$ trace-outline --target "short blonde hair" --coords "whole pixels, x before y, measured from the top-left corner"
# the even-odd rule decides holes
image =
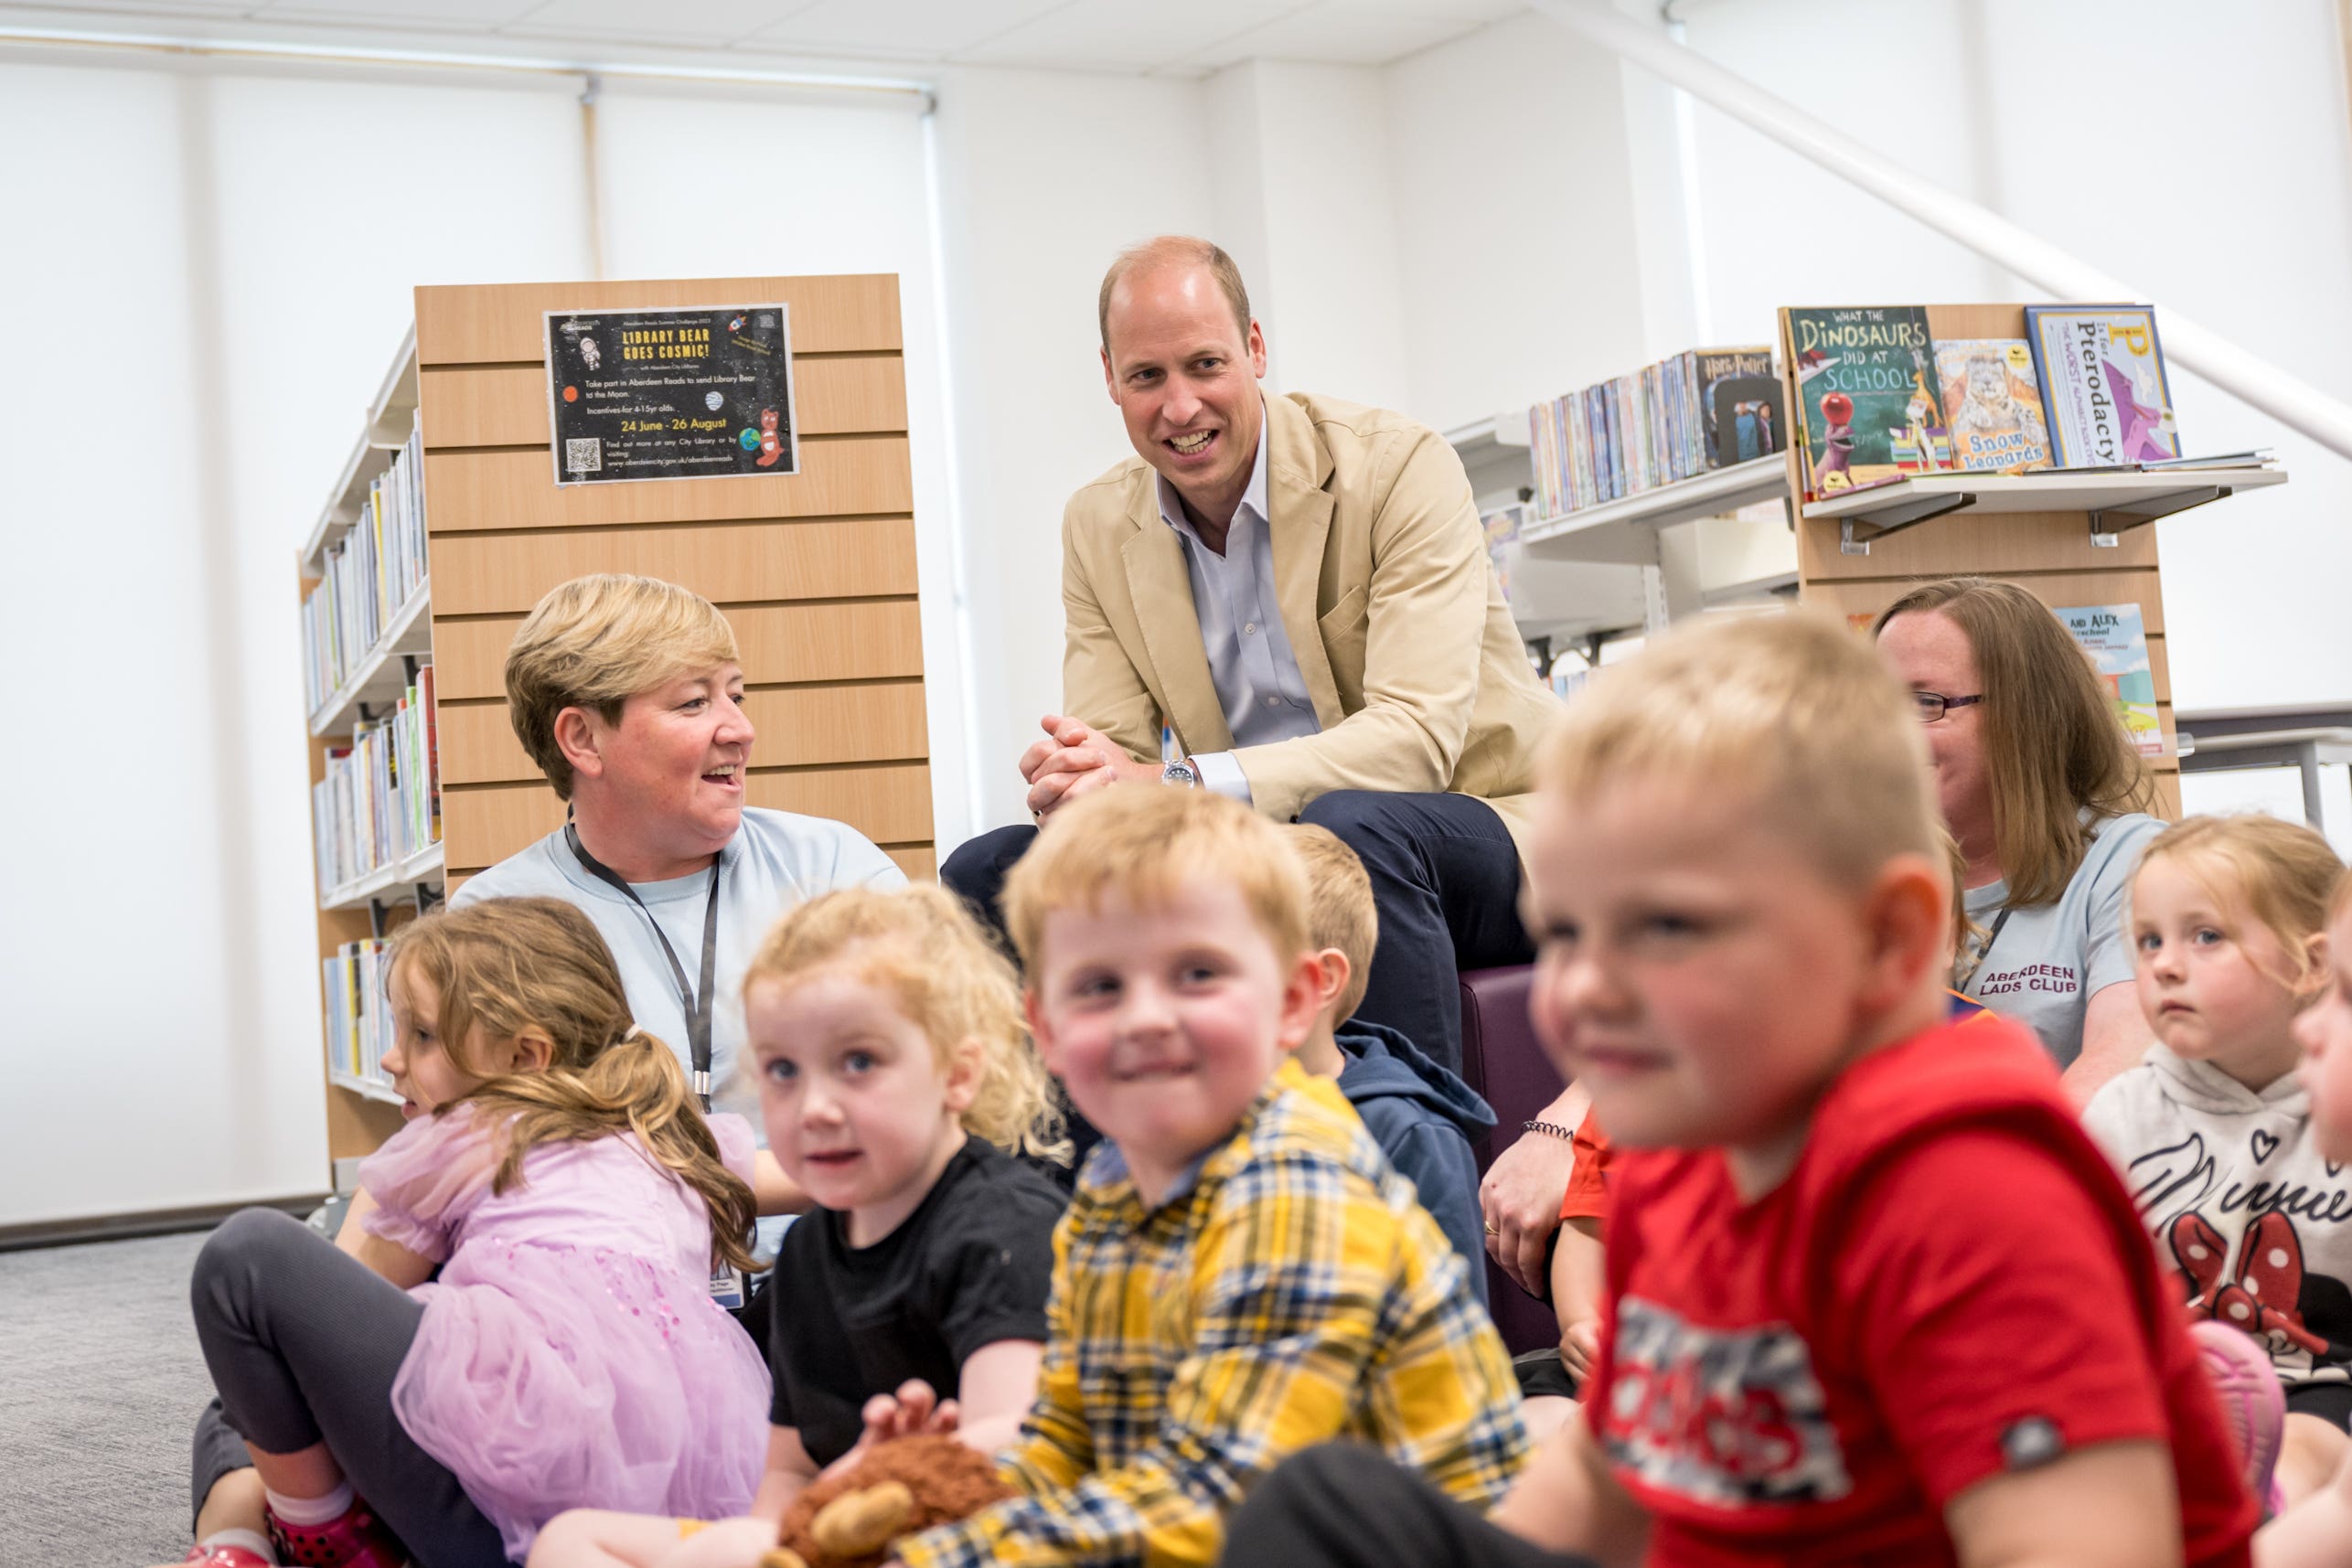
[[[1343,1021],[1352,1016],[1363,999],[1377,944],[1378,916],[1370,879],[1358,855],[1332,831],[1319,825],[1300,823],[1283,829],[1306,874],[1309,941],[1314,949],[1338,948],[1351,965],[1349,985],[1335,999],[1334,1019]]]
[[[555,740],[555,719],[568,707],[593,709],[608,723],[618,723],[626,699],[689,673],[736,660],[738,648],[731,626],[712,604],[685,588],[647,576],[605,573],[575,578],[548,592],[518,630],[504,666],[509,720],[520,743],[562,799],[571,799],[574,774]]]
[[[1545,787],[1576,799],[1633,778],[1661,778],[1715,793],[1745,795],[1833,883],[1859,889],[1898,855],[1918,855],[1940,870],[1946,863],[1921,728],[1910,699],[1864,641],[1829,615],[1798,609],[1785,613],[1706,619],[1672,632],[1628,661],[1598,673],[1568,706],[1544,760]]]
[[[1251,315],[1245,287],[1236,263],[1224,250],[1209,240],[1188,236],[1164,235],[1132,245],[1120,251],[1104,276],[1098,293],[1098,330],[1104,353],[1108,356],[1107,312],[1117,285],[1129,272],[1141,267],[1199,266],[1207,268],[1233,312],[1242,342],[1246,343]]]
[[[1238,803],[1206,790],[1134,784],[1107,789],[1061,809],[1007,879],[1001,901],[1008,931],[1034,988],[1043,956],[1042,930],[1050,913],[1073,908],[1098,913],[1107,895],[1115,892],[1140,906],[1167,901],[1187,882],[1204,881],[1235,886],[1281,964],[1310,952],[1305,872],[1276,825]]]
[[[759,983],[788,987],[820,972],[839,971],[892,994],[903,1016],[922,1030],[943,1068],[968,1040],[981,1050],[978,1090],[960,1118],[966,1129],[1012,1154],[1026,1154],[1066,1163],[1070,1156],[1053,1084],[1030,1041],[1013,970],[952,893],[935,885],[921,884],[888,891],[857,887],[828,892],[795,907],[769,931],[744,974],[744,993]]]
[[[2324,975],[2313,961],[2310,938],[2326,929],[2332,899],[2343,876],[2345,867],[2325,837],[2311,828],[2257,812],[2223,816],[2203,815],[2188,817],[2163,830],[2144,850],[2133,881],[2158,859],[2174,859],[2218,901],[2240,905],[2274,935],[2295,966],[2293,973],[2275,977],[2292,992],[2312,993]],[[2126,932],[2133,916],[2126,910]]]
[[[1898,615],[1938,613],[1958,625],[1970,644],[1983,699],[1981,729],[1997,857],[2012,904],[2027,906],[2052,903],[2061,896],[2084,859],[2098,820],[2132,812],[2154,813],[2160,808],[2152,776],[2080,645],[2039,598],[2016,583],[1967,575],[1927,582],[1909,590],[1875,619],[1874,638]]]

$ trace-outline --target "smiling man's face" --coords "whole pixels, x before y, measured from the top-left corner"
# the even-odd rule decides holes
[[[1263,336],[1256,323],[1242,324],[1206,264],[1145,262],[1125,273],[1113,290],[1106,319],[1105,378],[1136,449],[1196,510],[1220,524],[1229,521],[1253,471],[1264,411],[1257,385],[1267,365]]]

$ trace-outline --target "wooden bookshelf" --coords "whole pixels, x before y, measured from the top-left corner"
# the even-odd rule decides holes
[[[564,807],[517,743],[506,717],[502,663],[516,627],[548,589],[595,571],[646,573],[682,584],[718,604],[736,630],[757,742],[745,792],[748,804],[838,818],[868,836],[915,880],[936,875],[897,278],[857,276],[419,287],[413,333],[369,411],[362,439],[302,553],[305,579],[412,427],[421,425],[429,582],[311,726],[312,779],[323,777],[325,753],[368,699],[404,675],[403,655],[433,664],[443,837],[433,849],[329,892],[320,912],[320,958],[413,910],[392,901],[422,886],[447,891],[561,826]],[[656,308],[773,301],[789,303],[801,469],[796,475],[556,486],[551,457],[543,312]],[[327,1073],[330,1155],[339,1161],[369,1153],[400,1124],[379,1085]]]
[[[2286,479],[2275,467],[2137,474],[2047,472],[2015,475],[1960,473],[1928,475],[1828,498],[1803,507],[1798,527],[1799,595],[1849,617],[1872,616],[1923,581],[1973,574],[2015,581],[2054,608],[2133,603],[2139,607],[2149,654],[2165,753],[2149,760],[2168,816],[2180,815],[2179,755],[2173,705],[2158,540],[2153,518]],[[2021,304],[1928,306],[1930,334],[1937,339],[2025,337]],[[1791,439],[1784,463],[1790,496],[1803,496],[1802,449]],[[1791,424],[1802,417],[1793,368],[1783,362]]]

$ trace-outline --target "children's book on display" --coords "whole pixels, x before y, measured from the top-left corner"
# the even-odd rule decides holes
[[[2159,758],[2165,752],[2149,650],[2140,605],[2133,603],[2055,608],[2053,613],[2065,624],[2091,660],[2096,675],[2141,755]]]
[[[2048,467],[2053,461],[2043,402],[2029,344],[2023,338],[1958,338],[1935,341],[1934,358],[1957,467],[1971,471],[2022,472]]]
[[[1791,420],[1801,445],[1804,499],[1809,502],[1955,467],[1951,433],[1941,411],[1935,351],[1924,306],[1787,307],[1780,312],[1783,343],[1801,408]]]
[[[2027,337],[2047,404],[2056,459],[2060,467],[2111,467],[2175,459],[2182,455],[2153,308],[2140,304],[2027,306]]]

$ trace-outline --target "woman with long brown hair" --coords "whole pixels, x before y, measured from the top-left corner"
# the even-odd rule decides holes
[[[2151,1038],[2133,995],[2132,955],[2122,932],[2122,903],[2141,849],[2161,829],[2153,779],[2078,644],[2039,599],[2015,583],[1962,576],[1922,584],[1902,595],[1874,624],[1881,655],[1912,690],[1926,732],[1942,813],[1966,862],[1966,915],[1986,933],[1962,989],[2039,1033],[2078,1104],[2137,1058]]]
[[[505,898],[422,918],[399,932],[387,957],[397,1040],[384,1061],[405,1097],[408,1124],[359,1169],[371,1199],[355,1256],[281,1213],[249,1210],[219,1228],[198,1257],[192,1291],[198,1336],[228,1418],[258,1473],[277,1560],[366,1568],[465,1568],[522,1560],[541,1523],[581,1503],[708,1516],[739,1512],[749,1504],[764,1464],[766,1376],[752,1344],[711,1296],[713,1269],[749,1265],[754,1139],[742,1117],[703,1115],[670,1047],[635,1026],[618,968],[590,917],[561,900]],[[220,1568],[263,1560],[242,1541],[204,1540],[194,1560]],[[197,1496],[211,1492],[223,1456],[199,1435]]]

